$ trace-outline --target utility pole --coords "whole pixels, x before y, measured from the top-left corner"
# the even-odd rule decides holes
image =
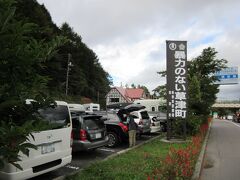
[[[68,53],[68,57],[67,68],[66,81],[66,85],[65,94],[67,97],[68,93],[68,83],[69,75],[70,67],[73,66],[70,60],[71,60],[71,55],[72,54]]]

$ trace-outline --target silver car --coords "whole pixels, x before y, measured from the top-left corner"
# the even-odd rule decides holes
[[[140,134],[150,133],[151,129],[150,127],[151,123],[151,121],[147,111],[145,110],[138,110],[140,111],[135,111],[131,112],[131,114],[135,121],[137,123],[139,128],[138,128],[140,132]]]

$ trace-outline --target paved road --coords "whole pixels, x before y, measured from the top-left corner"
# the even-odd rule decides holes
[[[47,180],[51,180],[60,176],[69,174],[80,169],[84,168],[88,166],[92,163],[96,161],[104,159],[110,155],[114,154],[118,152],[128,148],[128,144],[126,143],[124,143],[119,146],[115,148],[109,148],[105,147],[99,148],[94,151],[80,152],[74,152],[72,155],[72,161],[70,164],[51,172],[41,175],[31,179],[32,180],[43,180],[41,179]],[[144,135],[140,138],[142,139],[137,140],[137,144],[141,143],[159,135],[161,133],[156,133],[148,135]]]
[[[201,175],[201,180],[240,180],[240,124],[230,121],[226,120],[214,120],[212,126],[209,138],[207,145],[206,153],[204,161],[203,168]]]

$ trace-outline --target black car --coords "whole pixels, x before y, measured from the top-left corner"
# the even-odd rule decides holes
[[[116,105],[111,105],[111,110],[109,110],[106,112],[102,112],[103,119],[107,129],[107,133],[109,138],[108,146],[111,147],[117,146],[120,143],[126,141],[128,141],[128,128],[126,120],[126,113],[128,112],[137,111],[145,108],[146,107],[138,104],[128,104],[122,105],[114,104]]]
[[[106,127],[103,120],[102,121],[102,116],[92,114],[88,114],[84,113],[78,114],[72,113],[72,123],[73,127],[72,131],[73,141],[72,150],[75,151],[92,150],[100,147],[105,146],[108,144],[108,138],[107,134]]]

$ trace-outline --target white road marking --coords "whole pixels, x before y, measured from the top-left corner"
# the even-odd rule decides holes
[[[115,152],[115,150],[104,148],[98,148],[98,150],[111,152]]]
[[[225,120],[223,121],[228,122],[234,124],[236,126],[240,127],[240,125],[237,124],[231,121]]]
[[[78,167],[72,166],[70,165],[66,165],[68,166],[64,166],[71,169],[78,170],[80,168]]]

